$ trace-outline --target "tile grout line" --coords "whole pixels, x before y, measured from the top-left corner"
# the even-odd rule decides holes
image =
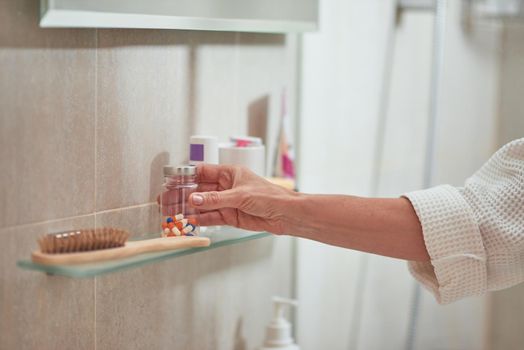
[[[129,206],[110,209],[78,215],[47,220],[31,222],[22,224],[4,227],[0,228],[0,231],[12,229],[16,229],[28,227],[36,225],[50,224],[62,221],[69,220],[84,218],[91,216],[116,212],[126,210],[142,208],[157,204],[157,202],[148,202],[146,203]]]
[[[93,195],[94,199],[94,222],[95,230],[97,227],[97,211],[96,213],[97,205],[97,131],[98,109],[98,30],[99,29],[95,28],[95,68],[94,91],[94,103],[95,101],[94,110],[94,191]],[[93,284],[94,308],[93,330],[94,338],[94,350],[98,349],[97,348],[97,336],[96,332],[97,318],[97,279],[95,275]]]
[[[108,213],[117,212],[123,210],[135,209],[149,207],[147,206],[153,205],[157,205],[157,202],[148,202],[146,203],[135,205],[125,207],[102,210],[94,213],[98,214],[104,214]]]

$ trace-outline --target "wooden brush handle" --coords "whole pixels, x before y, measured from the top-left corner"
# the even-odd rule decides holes
[[[179,237],[158,238],[152,239],[126,242],[125,246],[116,248],[98,250],[72,253],[52,254],[48,254],[38,251],[32,252],[32,261],[44,265],[69,265],[87,263],[91,263],[109,260],[118,259],[129,257],[144,253],[156,252],[173,250],[192,247],[205,247],[210,245],[210,241],[208,237],[188,236],[181,236]]]

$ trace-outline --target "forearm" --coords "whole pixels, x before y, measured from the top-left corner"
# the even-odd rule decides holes
[[[428,261],[429,257],[424,243],[422,231],[418,218],[409,201],[404,198],[364,198],[351,196],[329,195],[317,195],[299,194],[290,199],[284,206],[284,225],[290,234],[338,246],[381,255],[410,260]]]

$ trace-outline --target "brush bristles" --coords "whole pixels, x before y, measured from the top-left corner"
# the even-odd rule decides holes
[[[112,228],[100,228],[96,229],[89,229],[45,235],[38,240],[40,247],[42,253],[54,254],[80,252],[120,247],[124,246],[129,236],[128,232],[123,230]]]

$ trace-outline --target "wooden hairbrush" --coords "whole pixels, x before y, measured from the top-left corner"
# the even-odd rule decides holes
[[[98,228],[64,232],[45,235],[38,240],[40,250],[33,252],[31,256],[33,262],[45,265],[67,265],[98,262],[129,257],[144,253],[166,251],[192,247],[205,247],[211,245],[208,237],[185,236],[151,239],[127,242],[129,235],[128,231],[112,228]]]

